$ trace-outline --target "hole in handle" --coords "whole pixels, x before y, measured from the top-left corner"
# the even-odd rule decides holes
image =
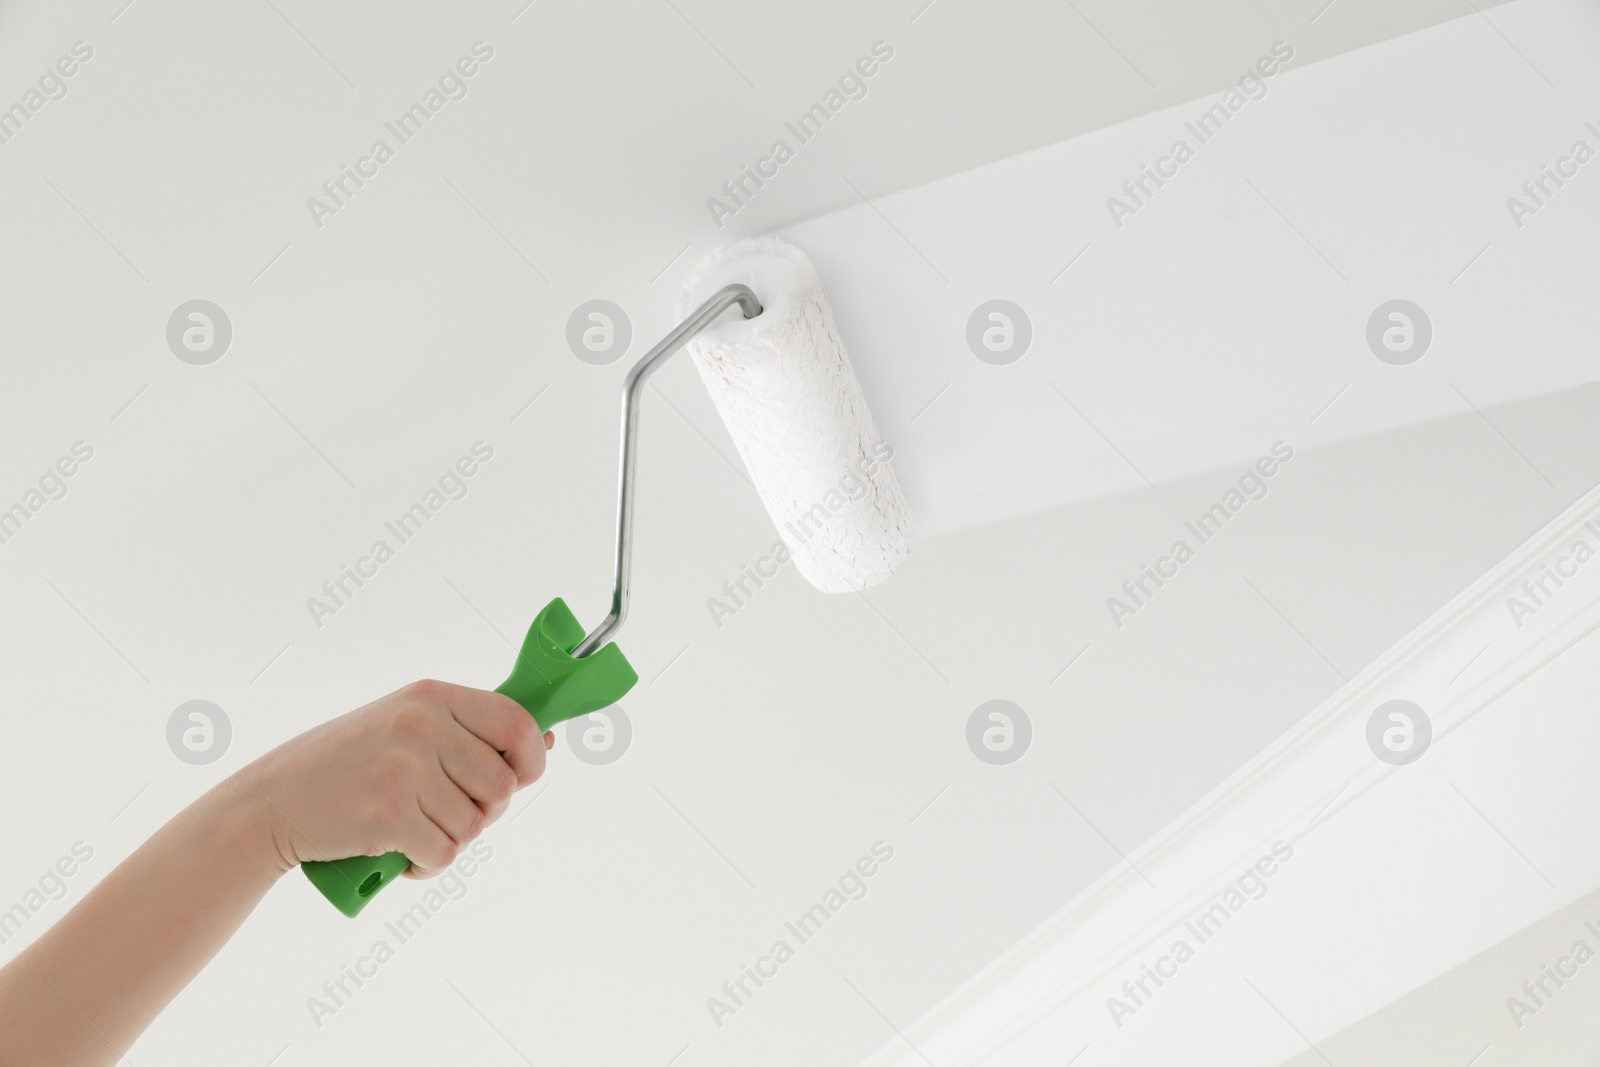
[[[381,872],[373,872],[358,886],[358,895],[364,898],[369,896],[377,890],[383,883],[384,877]]]

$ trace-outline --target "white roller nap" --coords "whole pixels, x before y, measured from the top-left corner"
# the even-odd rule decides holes
[[[676,309],[681,319],[724,286],[740,282],[753,289],[765,310],[752,320],[730,312],[689,342],[688,349],[765,505],[802,575],[822,592],[848,592],[869,587],[887,578],[908,555],[910,522],[904,498],[890,464],[894,449],[879,436],[814,268],[801,250],[774,238],[738,242],[713,254],[685,284]]]

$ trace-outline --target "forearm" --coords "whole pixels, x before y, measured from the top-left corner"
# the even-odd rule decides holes
[[[241,774],[234,776],[191,804],[116,868],[73,909],[0,972],[0,1049],[6,1049],[6,1067],[75,1067],[116,1063],[132,1042],[223,946],[287,867],[274,841],[272,808]]]

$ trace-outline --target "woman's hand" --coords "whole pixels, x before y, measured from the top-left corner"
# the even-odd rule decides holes
[[[463,848],[503,814],[513,793],[540,778],[554,735],[541,733],[533,717],[512,699],[497,693],[435,681],[419,681],[288,741],[238,772],[236,785],[256,792],[271,808],[267,823],[283,869],[305,862],[400,851],[412,860],[411,877],[426,878],[442,872]]]

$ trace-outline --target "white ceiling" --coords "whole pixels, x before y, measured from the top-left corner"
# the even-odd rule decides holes
[[[105,45],[76,88],[82,98],[50,115],[47,145],[27,151],[30,177],[47,162],[70,173],[85,209],[136,199],[142,209],[101,220],[156,284],[236,268],[243,284],[309,224],[303,200],[360,151],[470,42],[483,38],[511,62],[488,67],[473,102],[430,130],[426,164],[406,160],[365,213],[447,211],[441,176],[451,177],[557,287],[612,292],[653,279],[684,245],[767,230],[858,202],[851,185],[871,197],[981,165],[1223,89],[1278,38],[1290,39],[1305,64],[1494,6],[1494,0],[1246,0],[1225,4],[933,0],[756,5],[728,0],[641,0],[603,5],[520,0],[462,6],[260,3],[222,13],[190,5],[123,1],[103,4],[8,3],[0,14],[0,63],[19,72],[42,68],[75,38]],[[859,108],[850,108],[724,231],[715,230],[704,203],[880,39],[896,50]],[[503,245],[492,252],[518,283],[536,280]],[[337,239],[297,248],[297,259],[314,258]]]
[[[1582,1067],[1600,1057],[1600,1044],[1593,1023],[1597,1000],[1591,957],[1575,968],[1575,944],[1582,940],[1592,952],[1597,939],[1585,924],[1600,923],[1600,895],[1592,894],[1489,949],[1342,1032],[1284,1063],[1282,1067],[1325,1067],[1325,1062],[1366,1064],[1370,1067],[1456,1067],[1477,1055],[1483,1065],[1537,1063],[1546,1067]],[[1575,969],[1578,975],[1558,985],[1544,974],[1559,962],[1568,976]],[[1531,998],[1523,983],[1544,981],[1544,993],[1535,988]],[[1515,1014],[1509,1001],[1519,1001]]]
[[[564,350],[567,314],[597,296],[629,309],[638,352],[666,329],[674,284],[714,241],[791,224],[874,198],[1217,91],[1280,37],[1304,59],[1301,134],[1331,123],[1328,79],[1404,68],[1403,41],[1309,64],[1451,18],[1461,62],[1488,79],[1530,78],[1513,39],[1550,70],[1564,57],[1532,26],[1442,3],[1245,4],[1218,13],[1179,5],[829,5],[783,10],[689,2],[326,9],[281,2],[228,9],[135,2],[0,8],[0,71],[40,71],[77,38],[96,56],[0,155],[0,288],[9,298],[0,322],[0,500],[10,501],[77,438],[97,448],[80,481],[0,553],[0,656],[19,711],[0,755],[0,809],[30,814],[9,827],[0,893],[18,892],[74,839],[92,840],[103,871],[206,785],[289,735],[423,674],[490,686],[506,673],[511,635],[552,595],[592,620],[608,594],[616,392],[627,363],[589,367]],[[300,1064],[391,1058],[512,1063],[528,1058],[699,1064],[856,1062],[1173,818],[1600,477],[1600,393],[1573,375],[1481,414],[1436,406],[1308,444],[1275,494],[1125,632],[1109,628],[1103,599],[1235,477],[1227,466],[1157,462],[1159,488],[1061,492],[1047,466],[1024,506],[960,503],[897,579],[865,598],[824,598],[787,574],[717,630],[704,604],[774,537],[690,368],[666,368],[646,412],[635,608],[620,641],[645,680],[628,700],[635,748],[606,769],[557,758],[537,805],[490,832],[497,856],[458,903],[326,1027],[313,1028],[304,1001],[373,938],[291,878],[133,1053],[143,1062]],[[478,438],[497,448],[482,477],[346,611],[314,630],[303,601]],[[703,1003],[877,839],[897,850],[874,886],[740,1016],[714,1030]],[[703,201],[879,38],[897,51],[871,87],[724,231],[714,230]],[[337,216],[314,228],[304,201],[477,39],[497,50],[480,75]],[[872,344],[856,355],[886,436],[906,440],[908,484],[934,486],[952,457],[1013,431],[998,415],[909,435],[922,383]],[[209,769],[179,765],[161,736],[170,710],[195,696],[217,701],[234,720],[234,749]],[[1029,709],[1036,748],[1010,769],[979,764],[961,738],[971,709],[998,696]],[[227,358],[201,369],[174,360],[161,333],[173,307],[198,296],[225,306],[236,330]],[[956,251],[963,288],[1009,287],[1013,265],[1054,263],[1061,233],[1043,225],[981,255]],[[861,212],[932,205],[915,238],[959,247],[993,203],[942,187]],[[1254,254],[1304,255],[1250,209],[1214,270],[1247,273]],[[1315,306],[1300,341],[1313,348],[1370,299],[1339,295]],[[1326,366],[1285,370],[1294,412],[1323,393]],[[1549,156],[1541,141],[1495,163],[1521,176]],[[847,332],[871,328],[868,303],[836,293]],[[1189,367],[1192,353],[1156,345],[1151,374]],[[1405,272],[1394,264],[1357,285],[1382,300]],[[372,907],[380,923],[421,889],[401,885]],[[1567,227],[1593,216],[1596,194],[1573,190]],[[1579,275],[1539,275],[1564,309]],[[1052,337],[1026,370],[1075,357]],[[1063,296],[1082,316],[1099,297]]]
[[[1600,82],[1592,56],[1600,25],[1582,6],[1518,5],[1495,16],[1465,18],[1316,66],[1302,66],[1301,34],[1256,57],[1280,69],[1203,145],[1193,130],[1219,93],[783,229],[822,264],[841,320],[924,530],[938,532],[1250,463],[1277,439],[1303,449],[1568,389],[1600,377],[1586,341],[1596,322],[1589,302],[1571,298],[1594,273],[1586,233],[1600,223],[1596,199],[1575,178],[1549,212],[1515,226],[1505,198],[1581,135]],[[1374,358],[1364,334],[1373,309],[1398,297],[1420,305],[1432,321],[1432,345],[1420,363],[1396,367]],[[1001,297],[1031,320],[1033,347],[1016,363],[996,367],[975,359],[963,334],[974,308]],[[1196,150],[1135,213],[1113,218],[1107,200],[1136,204],[1122,187],[1182,141]]]

